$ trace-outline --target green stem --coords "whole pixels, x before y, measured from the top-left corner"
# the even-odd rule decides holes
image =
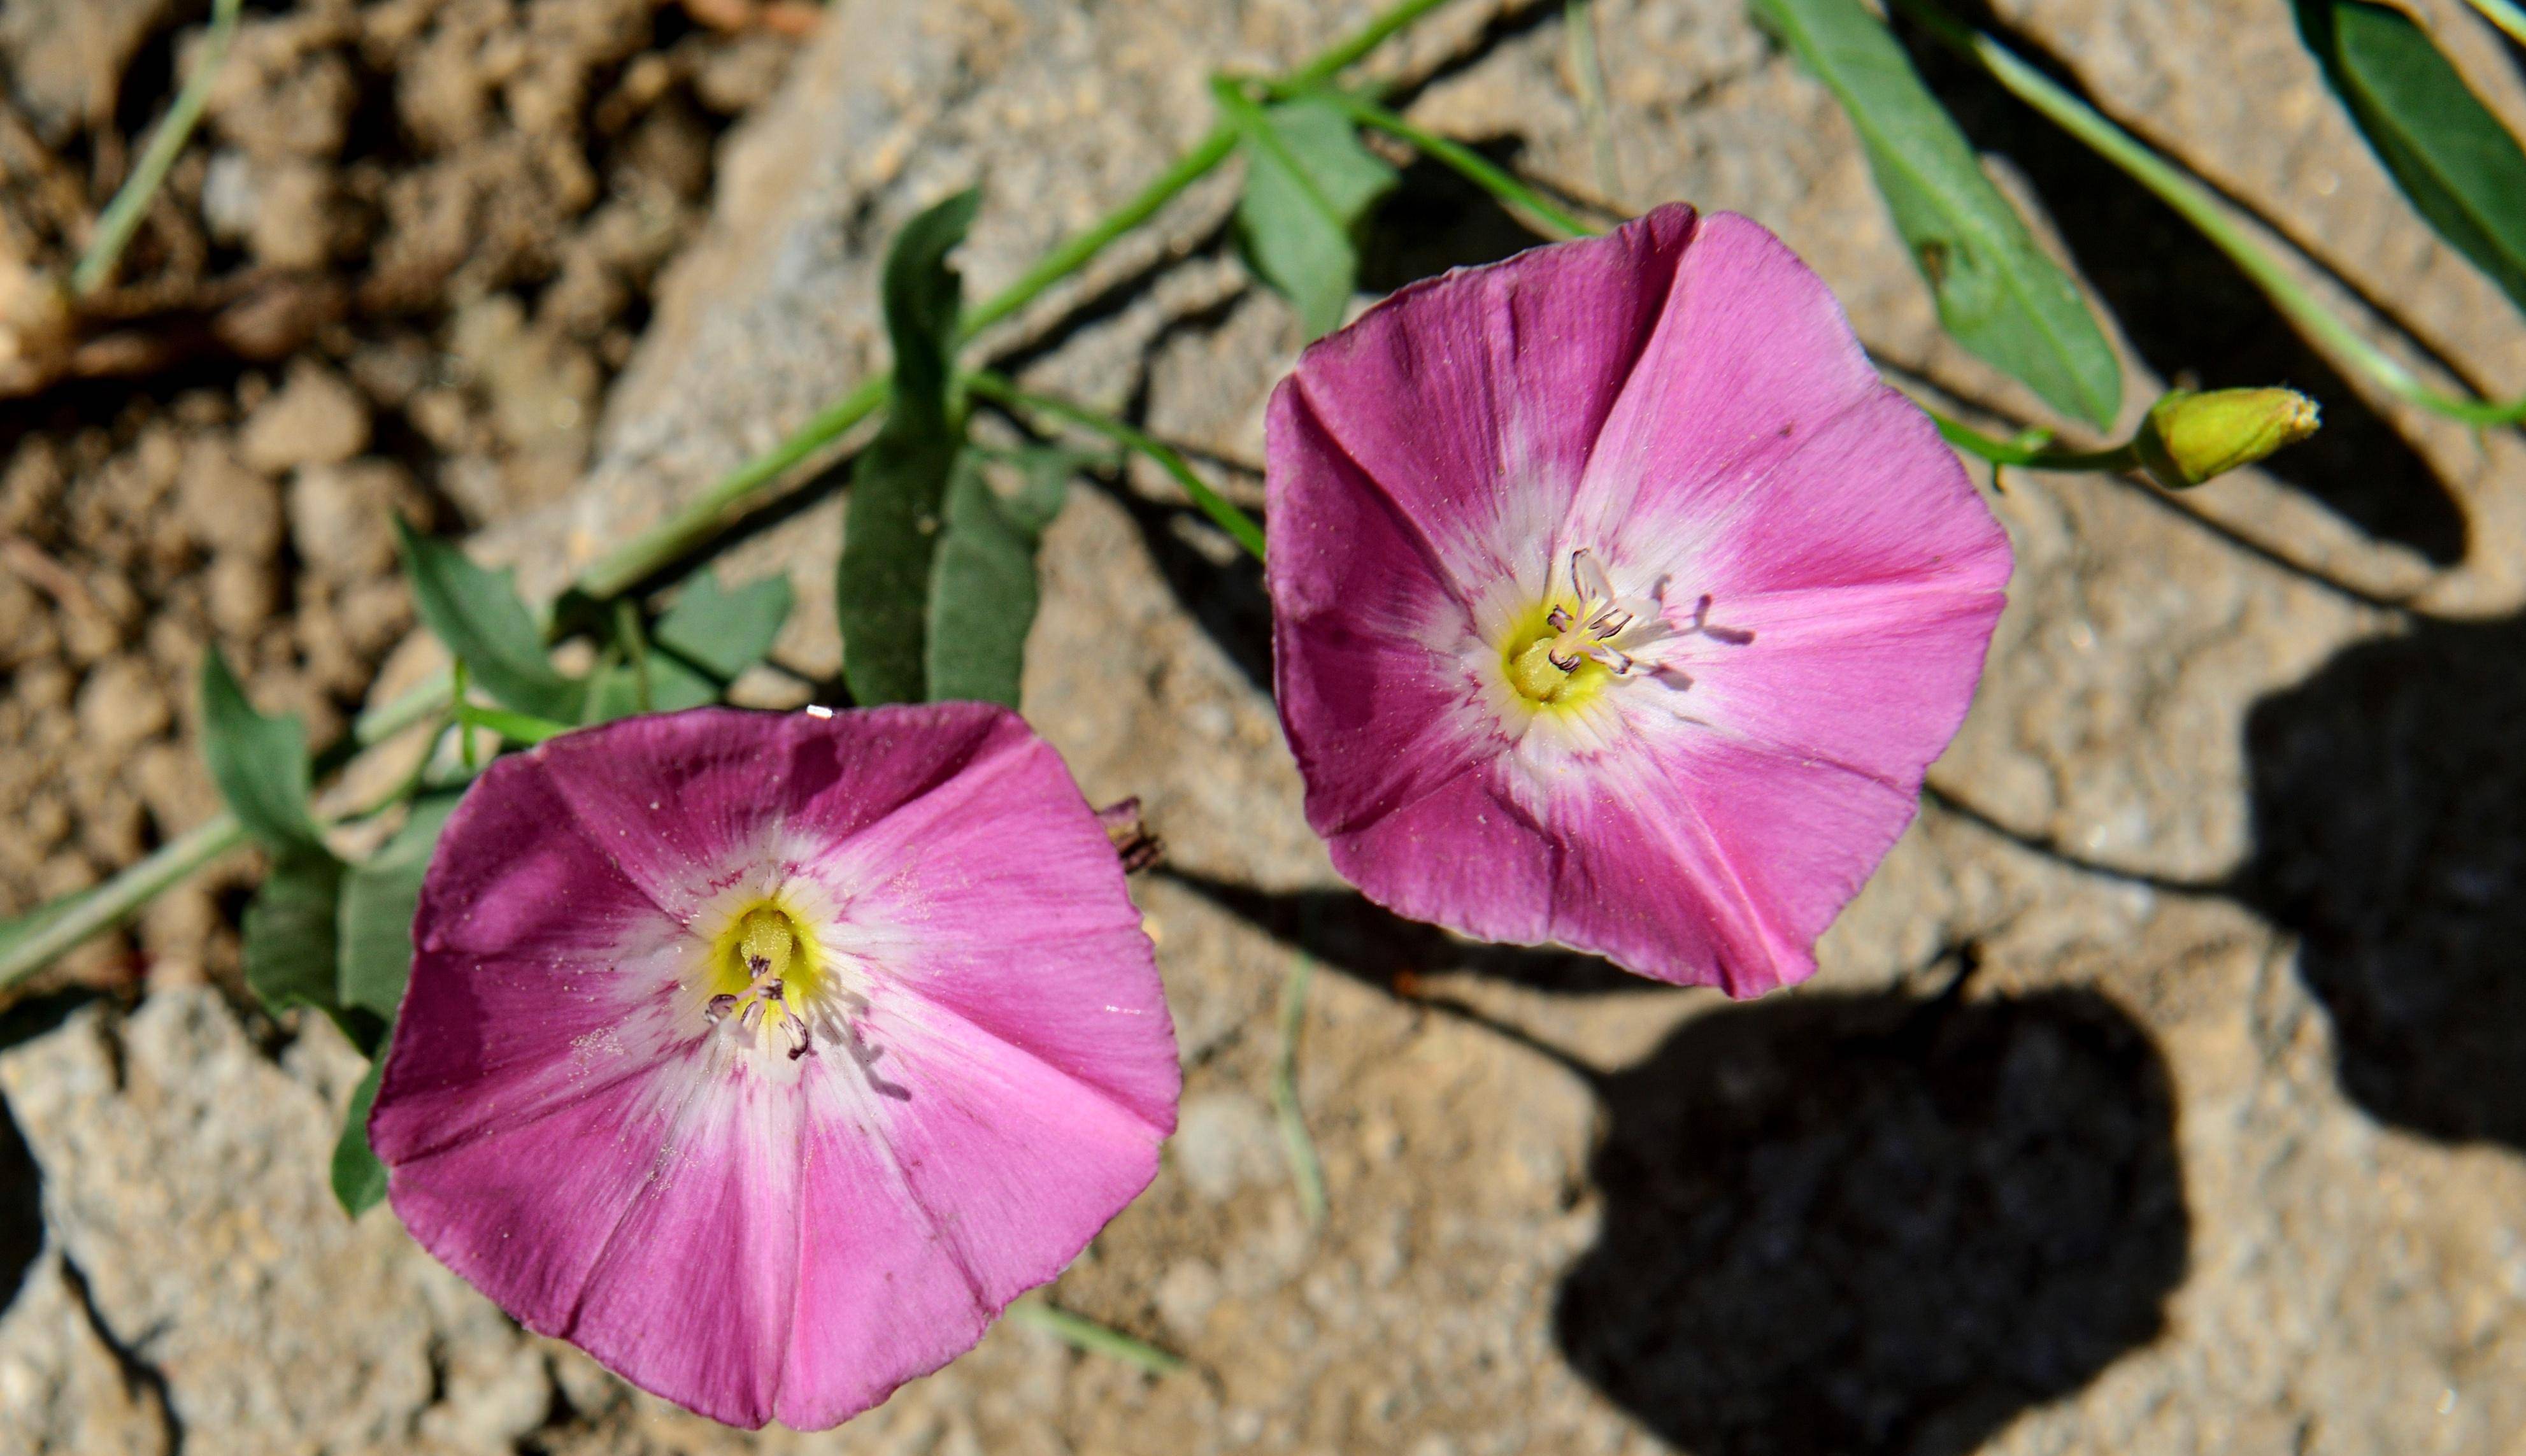
[[[959,339],[966,340],[1020,310],[1060,279],[1077,271],[1117,238],[1149,220],[1169,202],[1226,160],[1235,148],[1236,133],[1228,126],[1216,126],[1142,191],[1052,251],[1011,284],[964,313],[959,320]]]
[[[2522,8],[2513,0],[2470,0],[2472,7],[2486,19],[2520,46],[2526,46],[2526,8]]]
[[[1178,452],[1126,423],[1067,401],[1021,391],[1006,377],[981,370],[965,376],[966,386],[974,393],[1001,405],[1063,420],[1102,435],[1150,459],[1176,480],[1197,507],[1258,561],[1264,558],[1265,540],[1261,527],[1253,519],[1198,477]]]
[[[196,126],[236,28],[241,0],[214,0],[212,19],[194,70],[150,137],[128,177],[98,219],[95,233],[72,275],[73,292],[83,297],[96,291],[108,281],[163,180]]]
[[[1082,1350],[1122,1360],[1154,1375],[1166,1376],[1184,1368],[1184,1359],[1084,1317],[1060,1309],[1037,1297],[1028,1297],[1009,1306],[1009,1318],[1045,1331]]]
[[[1343,109],[1355,122],[1389,133],[1454,170],[1506,206],[1526,213],[1561,234],[1563,239],[1595,235],[1602,230],[1578,219],[1470,148],[1430,131],[1362,96],[1328,88],[1315,92]]]
[[[54,913],[35,912],[41,923],[30,933],[0,950],[0,989],[10,988],[93,935],[115,928],[156,896],[247,841],[246,829],[233,816],[224,810],[96,887],[61,904]]]
[[[1303,86],[1326,80],[1365,56],[1383,42],[1447,2],[1447,0],[1403,0],[1374,18],[1359,30],[1328,47],[1288,77],[1292,84]]]
[[[2122,170],[2193,225],[2255,282],[2279,309],[2310,335],[2345,357],[2396,397],[2446,416],[2476,425],[2508,424],[2526,420],[2526,398],[2503,404],[2450,396],[2434,390],[2325,306],[2231,218],[2210,189],[2167,161],[1988,34],[1960,25],[1929,0],[1894,0],[1896,6],[1943,43],[1985,69],[2001,86]]]
[[[532,745],[572,730],[574,726],[501,709],[481,706],[459,700],[454,709],[455,720],[463,727],[484,728],[520,744]]]
[[[1279,1020],[1280,1042],[1273,1072],[1272,1099],[1303,1217],[1310,1227],[1321,1226],[1328,1212],[1328,1200],[1319,1157],[1304,1120],[1296,1086],[1295,1056],[1303,1029],[1305,1001],[1313,970],[1312,959],[1302,954],[1295,956],[1284,987]]]
[[[616,628],[619,644],[633,667],[636,707],[642,715],[653,711],[652,683],[646,641],[637,605],[628,597],[616,601]]]
[[[726,474],[704,493],[664,522],[596,563],[579,579],[581,589],[600,600],[616,596],[708,541],[800,462],[837,438],[878,410],[890,393],[891,374],[879,374],[863,381],[775,446]]]
[[[2097,472],[2116,473],[2144,468],[2136,440],[2103,450],[2084,451],[2061,450],[2018,440],[2004,440],[1977,431],[1934,409],[1922,407],[1950,445],[1996,464],[2057,472]]]
[[[600,600],[617,595],[708,540],[798,464],[879,410],[890,391],[890,375],[882,374],[866,379],[776,446],[731,472],[667,522],[597,563],[577,584]],[[1063,243],[1009,285],[966,312],[959,321],[959,338],[968,339],[1026,306],[1053,284],[1084,266],[1112,242],[1144,222],[1234,153],[1237,137],[1234,127],[1216,126],[1137,194]],[[1288,78],[1301,86],[1325,80],[1447,0],[1403,0],[1306,63]]]

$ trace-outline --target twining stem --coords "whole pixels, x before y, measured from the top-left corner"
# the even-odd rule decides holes
[[[1064,400],[1020,391],[1007,377],[985,370],[964,376],[965,386],[974,394],[1009,408],[1059,419],[1095,432],[1150,459],[1178,482],[1197,507],[1258,561],[1264,558],[1265,540],[1261,527],[1252,518],[1202,480],[1177,451],[1126,423]]]
[[[1009,1318],[1043,1330],[1080,1349],[1125,1361],[1156,1376],[1166,1376],[1184,1368],[1186,1362],[1180,1357],[1083,1317],[1055,1307],[1039,1297],[1030,1296],[1008,1306]]]
[[[1950,445],[1996,464],[2057,472],[2126,472],[2145,468],[2136,439],[2110,448],[2089,451],[2062,450],[2024,439],[2005,440],[1983,433],[1916,401]]]
[[[1526,213],[1565,239],[1598,234],[1602,230],[1575,217],[1471,148],[1432,132],[1360,94],[1326,86],[1304,92],[1289,86],[1272,86],[1275,94],[1319,96],[1343,110],[1356,123],[1388,133],[1452,169],[1509,208]]]
[[[125,249],[168,173],[194,129],[224,61],[237,25],[241,0],[214,0],[211,22],[191,75],[152,133],[130,175],[97,220],[96,230],[71,276],[72,292],[80,296],[90,295],[109,281]]]
[[[1303,1117],[1297,1091],[1295,1068],[1297,1047],[1303,1030],[1306,996],[1314,968],[1311,957],[1296,954],[1284,986],[1278,1029],[1280,1041],[1274,1065],[1272,1099],[1302,1215],[1310,1227],[1320,1226],[1328,1213],[1328,1201],[1320,1160]]]
[[[2433,390],[2322,303],[2231,218],[2210,189],[2167,161],[1991,36],[1956,22],[1930,0],[1894,0],[1896,6],[1940,41],[1986,70],[2000,85],[2105,158],[2181,215],[2236,264],[2299,327],[2345,357],[2399,399],[2474,426],[2526,422],[2526,397],[2504,404],[2451,396]]]
[[[247,832],[233,815],[224,811],[146,856],[100,885],[32,915],[38,928],[0,951],[0,990],[9,988],[93,935],[116,927],[155,897],[247,841]]]
[[[2526,10],[2513,0],[2470,0],[2471,7],[2520,46],[2526,46]]]

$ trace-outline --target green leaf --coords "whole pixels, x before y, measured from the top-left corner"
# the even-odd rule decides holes
[[[337,920],[343,866],[328,853],[301,850],[277,857],[243,918],[243,957],[247,983],[268,1011],[277,1014],[298,1005],[318,1007],[340,1020],[341,1005],[337,995]]]
[[[933,700],[969,699],[997,702],[1014,709],[1019,705],[1025,642],[1039,602],[1035,559],[1041,533],[1059,510],[1066,492],[1068,469],[1035,469],[1018,494],[1002,499],[987,482],[978,454],[968,451],[951,477],[945,508],[945,529],[932,585],[927,676]]]
[[[587,685],[588,701],[582,721],[587,724],[604,723],[645,712],[675,712],[718,701],[723,686],[667,654],[653,651],[647,656],[648,698],[644,709],[639,688],[639,668],[628,663],[610,664],[592,676]]]
[[[322,840],[309,809],[311,774],[304,728],[294,716],[266,717],[255,710],[219,650],[213,646],[204,653],[200,682],[205,756],[214,780],[231,811],[253,835],[275,854],[322,852]]]
[[[1972,353],[2022,381],[2055,408],[2105,428],[2121,407],[2121,374],[2115,352],[2070,277],[2043,251],[2020,217],[1987,177],[1969,142],[1922,82],[1893,33],[1857,0],[1752,0],[1753,12],[1836,95],[1854,125],[1894,222],[1933,292],[1944,327]]]
[[[2446,240],[2494,280],[2522,309],[2526,309],[2526,154],[2434,46],[2425,30],[2399,10],[2355,0],[2296,0],[2301,35],[2378,157],[2413,205]]]
[[[477,565],[452,543],[417,534],[397,522],[417,609],[429,628],[499,704],[532,716],[565,723],[579,720],[583,686],[560,675],[550,664],[541,628],[517,593],[510,571],[491,571]]]
[[[1238,213],[1239,239],[1258,274],[1292,301],[1310,339],[1337,327],[1356,287],[1359,257],[1353,230],[1370,208],[1397,183],[1395,169],[1362,145],[1352,121],[1335,102],[1322,98],[1302,98],[1262,109],[1229,88],[1222,88],[1223,108],[1241,134],[1247,171]]]
[[[387,1172],[371,1148],[367,1133],[367,1122],[379,1089],[385,1059],[384,1048],[380,1045],[351,1101],[330,1163],[330,1186],[347,1214],[355,1219],[383,1199],[387,1189]]]
[[[394,1020],[409,976],[413,955],[411,931],[422,882],[445,820],[461,797],[462,789],[422,794],[413,801],[407,822],[369,859],[343,875],[338,916],[337,1000],[343,1007],[367,1012],[385,1023]]]
[[[768,654],[791,608],[793,595],[788,578],[776,575],[733,591],[723,591],[712,572],[704,570],[685,583],[674,607],[659,620],[652,633],[653,641],[725,684]]]
[[[948,390],[962,282],[945,258],[971,226],[980,196],[971,190],[948,199],[909,222],[893,242],[884,273],[884,303],[894,361],[894,391],[885,424],[856,463],[848,495],[836,593],[846,682],[861,704],[921,701],[925,694],[925,628],[932,572],[946,485],[963,441]]]

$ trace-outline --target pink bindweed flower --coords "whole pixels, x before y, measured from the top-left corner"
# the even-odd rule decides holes
[[[1268,566],[1279,710],[1306,785],[1305,812],[1345,878],[1389,909],[1490,940],[1577,946],[1647,976],[1751,995],[1811,975],[1814,943],[1914,815],[1924,771],[1960,727],[2011,571],[2008,542],[1930,421],[1877,377],[1823,282],[1756,223],[1671,205],[1603,238],[1548,247],[1409,286],[1310,348],[1271,400],[1267,428]]]
[[[1013,1296],[1053,1277],[1153,1176],[1181,1088],[1174,1037],[1155,966],[1112,841],[1050,749],[1005,709],[970,703],[776,716],[708,708],[577,731],[491,766],[450,818],[418,903],[415,964],[369,1129],[397,1213],[423,1245],[533,1330],[571,1340],[639,1386],[730,1424],[826,1428],[969,1349]]]

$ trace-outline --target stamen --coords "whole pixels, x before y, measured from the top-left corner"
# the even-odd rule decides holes
[[[706,1020],[711,1024],[715,1025],[729,1015],[735,1007],[739,998],[733,994],[718,994],[710,998],[705,1009]]]
[[[1547,615],[1547,624],[1555,632],[1563,632],[1569,629],[1571,620],[1567,612],[1559,606],[1554,606]]]
[[[1580,666],[1581,658],[1576,655],[1566,656],[1550,647],[1546,647],[1545,656],[1552,666],[1566,674],[1575,673]]]

